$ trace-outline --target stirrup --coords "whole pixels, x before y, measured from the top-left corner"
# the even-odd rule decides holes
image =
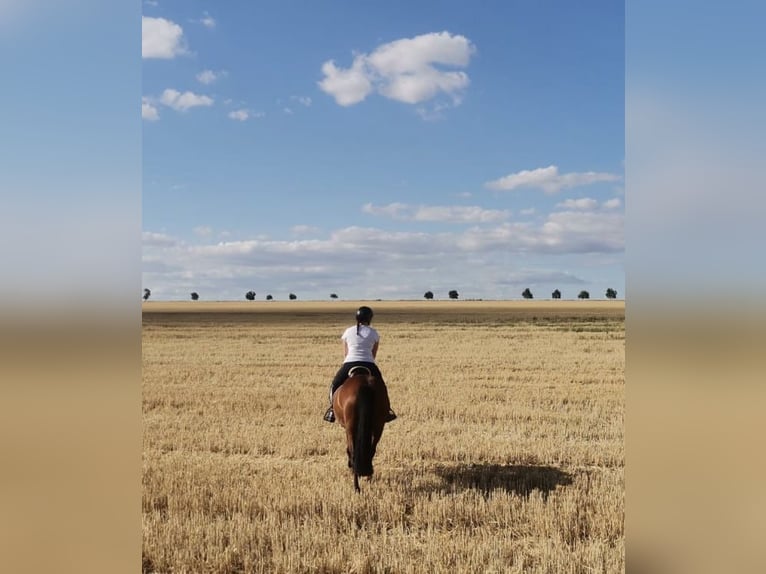
[[[389,409],[389,413],[388,411],[385,421],[386,422],[390,422],[396,419],[398,417],[397,416],[393,411],[392,409]]]
[[[332,423],[335,422],[335,416],[332,408],[329,408],[324,415],[323,418],[324,421]]]

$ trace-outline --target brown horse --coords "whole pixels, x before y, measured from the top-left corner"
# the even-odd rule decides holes
[[[371,477],[373,473],[372,461],[385,424],[385,419],[390,405],[386,391],[378,379],[364,367],[355,367],[349,372],[349,376],[333,395],[333,410],[337,420],[346,432],[348,463],[353,472],[355,490],[359,492],[359,476]]]

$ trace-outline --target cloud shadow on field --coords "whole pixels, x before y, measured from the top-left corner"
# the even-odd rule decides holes
[[[559,485],[570,485],[573,480],[572,475],[554,467],[534,465],[465,464],[448,466],[438,466],[434,472],[443,480],[443,490],[475,490],[481,492],[486,498],[492,491],[499,490],[520,495],[526,497],[534,490],[540,491],[544,499]]]

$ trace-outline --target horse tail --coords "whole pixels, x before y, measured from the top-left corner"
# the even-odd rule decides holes
[[[372,460],[373,456],[372,447],[375,391],[373,387],[363,383],[359,388],[356,404],[356,418],[357,422],[354,437],[353,468],[355,476],[371,476],[373,472]]]

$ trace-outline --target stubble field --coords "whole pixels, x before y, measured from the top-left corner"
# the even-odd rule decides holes
[[[296,302],[186,303],[145,302],[143,308],[143,571],[163,573],[323,573],[516,572],[547,573],[624,572],[624,303],[620,301],[465,301],[371,302],[381,339],[378,361],[399,419],[386,426],[375,460],[375,477],[361,482],[362,494],[354,494],[341,426],[322,422],[329,384],[342,359],[341,331],[352,323],[358,302]]]

